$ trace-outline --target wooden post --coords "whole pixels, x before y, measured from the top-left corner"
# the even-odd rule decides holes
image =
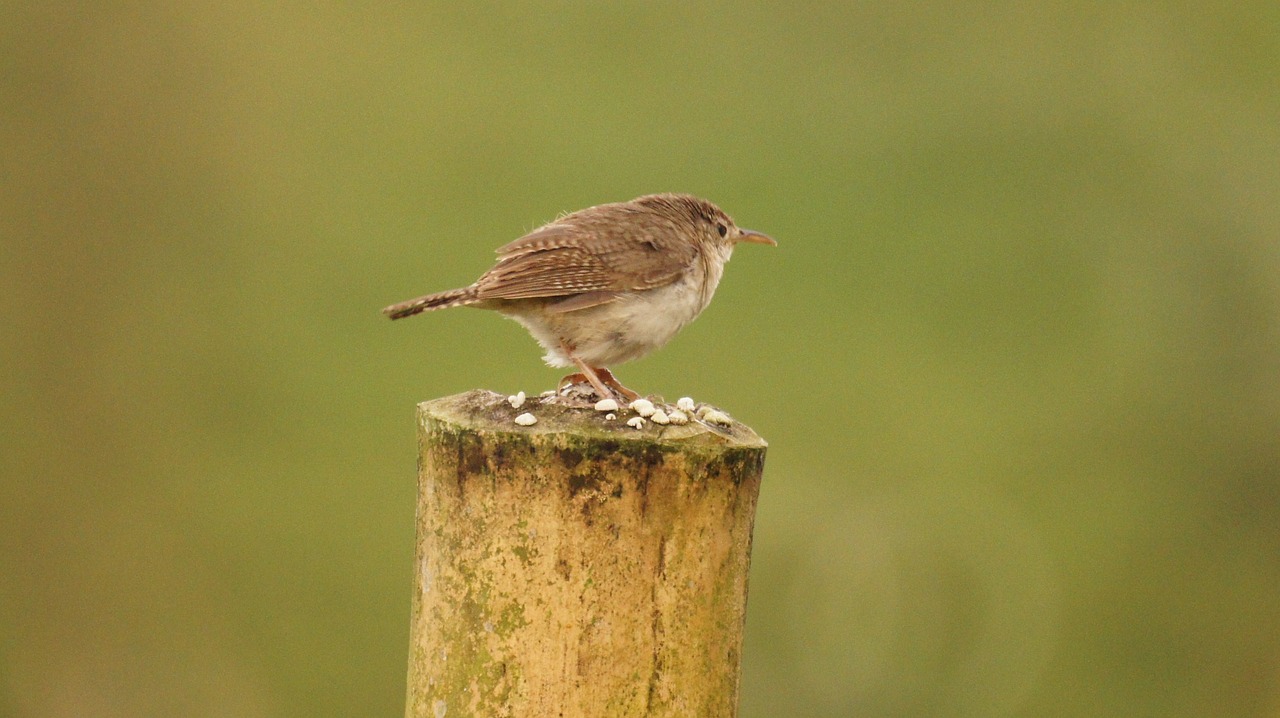
[[[766,443],[745,425],[626,426],[627,413],[610,422],[594,410],[542,404],[535,398],[516,411],[498,393],[475,391],[419,405],[420,462],[416,557],[406,715],[412,718],[690,716],[713,718],[736,716],[751,536]],[[527,428],[513,423],[515,415],[533,413],[538,423]]]

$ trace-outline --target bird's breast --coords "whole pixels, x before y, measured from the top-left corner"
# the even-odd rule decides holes
[[[683,278],[663,287],[626,293],[609,303],[552,317],[554,331],[568,342],[578,356],[592,366],[609,366],[636,359],[666,344],[684,327],[696,318],[705,307],[707,297],[702,283]]]

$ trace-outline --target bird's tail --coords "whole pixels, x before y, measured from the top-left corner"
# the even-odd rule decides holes
[[[410,316],[426,311],[457,306],[463,306],[475,303],[479,301],[476,288],[472,286],[427,295],[386,307],[381,311],[393,320]]]

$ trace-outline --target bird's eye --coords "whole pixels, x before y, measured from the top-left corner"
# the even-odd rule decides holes
[[[727,233],[727,229],[726,225],[722,223],[717,223],[717,230],[721,238],[725,237]]]

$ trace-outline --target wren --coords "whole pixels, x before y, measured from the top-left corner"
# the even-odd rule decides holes
[[[381,311],[394,320],[431,310],[460,306],[490,309],[521,323],[547,352],[543,358],[551,367],[576,367],[579,373],[566,376],[560,384],[587,381],[601,399],[615,395],[630,402],[639,395],[620,384],[607,367],[636,359],[664,345],[701,313],[710,302],[736,244],[744,242],[777,246],[775,240],[761,233],[738,228],[732,219],[713,203],[687,194],[654,194],[623,202],[598,205],[567,214],[498,249],[498,262],[470,286],[423,296],[387,307]]]

